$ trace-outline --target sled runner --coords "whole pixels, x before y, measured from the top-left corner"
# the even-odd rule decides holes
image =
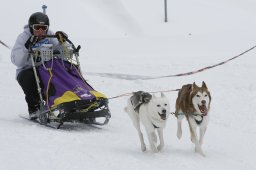
[[[61,44],[57,46],[53,46],[52,44],[43,44],[42,46],[35,48],[30,48],[30,57],[32,64],[40,98],[40,110],[37,116],[37,121],[40,123],[45,125],[54,122],[59,124],[58,129],[65,122],[71,122],[76,121],[88,124],[104,125],[107,124],[111,116],[108,106],[108,100],[105,95],[95,90],[86,82],[81,73],[79,58],[78,59],[80,46],[76,48],[72,42],[65,36],[65,40],[60,40]],[[54,35],[48,35],[47,38],[58,38]],[[97,120],[101,117],[101,121]]]

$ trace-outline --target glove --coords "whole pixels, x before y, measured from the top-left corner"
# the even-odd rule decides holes
[[[61,31],[57,31],[55,34],[56,38],[57,36],[58,41],[62,43],[63,42],[65,42],[68,38],[68,36],[65,32]]]
[[[25,46],[26,49],[30,49],[28,48],[30,47],[37,43],[39,39],[37,38],[39,37],[33,35],[29,37],[24,46]]]

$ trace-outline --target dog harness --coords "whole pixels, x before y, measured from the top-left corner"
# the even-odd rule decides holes
[[[194,119],[198,126],[199,125],[201,124],[203,120],[203,116],[202,116],[198,114],[190,113],[190,115],[192,115]],[[178,113],[174,113],[176,116],[181,115],[186,115],[184,113],[180,112]],[[201,118],[201,120],[198,120],[194,117],[196,116],[200,116]]]
[[[135,112],[139,113],[139,109],[142,104],[147,103],[152,99],[152,95],[150,93],[142,91],[137,91],[139,92],[134,92],[132,97],[130,99],[132,106],[133,104],[133,110],[134,108]],[[153,127],[156,128],[160,128],[158,127],[154,124],[152,122]]]
[[[134,92],[132,97],[130,99],[132,106],[133,104],[133,109],[138,113],[139,113],[139,109],[142,104],[147,103],[152,99],[152,95],[149,93],[141,91],[137,91],[139,92]]]
[[[201,117],[201,120],[200,121],[194,118],[194,119],[198,126],[199,125],[201,124],[203,120],[203,116],[199,116]]]
[[[155,129],[160,128],[158,127],[154,124],[152,122],[152,124]]]

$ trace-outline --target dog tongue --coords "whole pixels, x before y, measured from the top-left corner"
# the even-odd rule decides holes
[[[203,112],[203,116],[206,116],[208,111],[206,106],[205,105],[201,105],[200,107],[199,105],[199,108],[201,112],[202,114]]]
[[[166,114],[160,114],[158,113],[160,116],[162,120],[166,120]]]

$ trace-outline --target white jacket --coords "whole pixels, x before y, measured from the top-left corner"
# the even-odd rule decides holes
[[[22,33],[18,36],[14,46],[11,53],[11,60],[13,64],[17,66],[16,73],[16,77],[17,77],[19,73],[23,70],[27,69],[32,68],[32,67],[30,59],[28,52],[28,49],[24,48],[26,47],[24,46],[29,37],[32,35],[28,26],[27,24],[25,27],[24,25],[24,32]],[[35,46],[39,46],[43,44],[53,44],[54,46],[59,44],[58,40],[55,38],[46,38],[42,40],[35,44]],[[48,30],[47,35],[54,35],[54,33],[52,31]]]

